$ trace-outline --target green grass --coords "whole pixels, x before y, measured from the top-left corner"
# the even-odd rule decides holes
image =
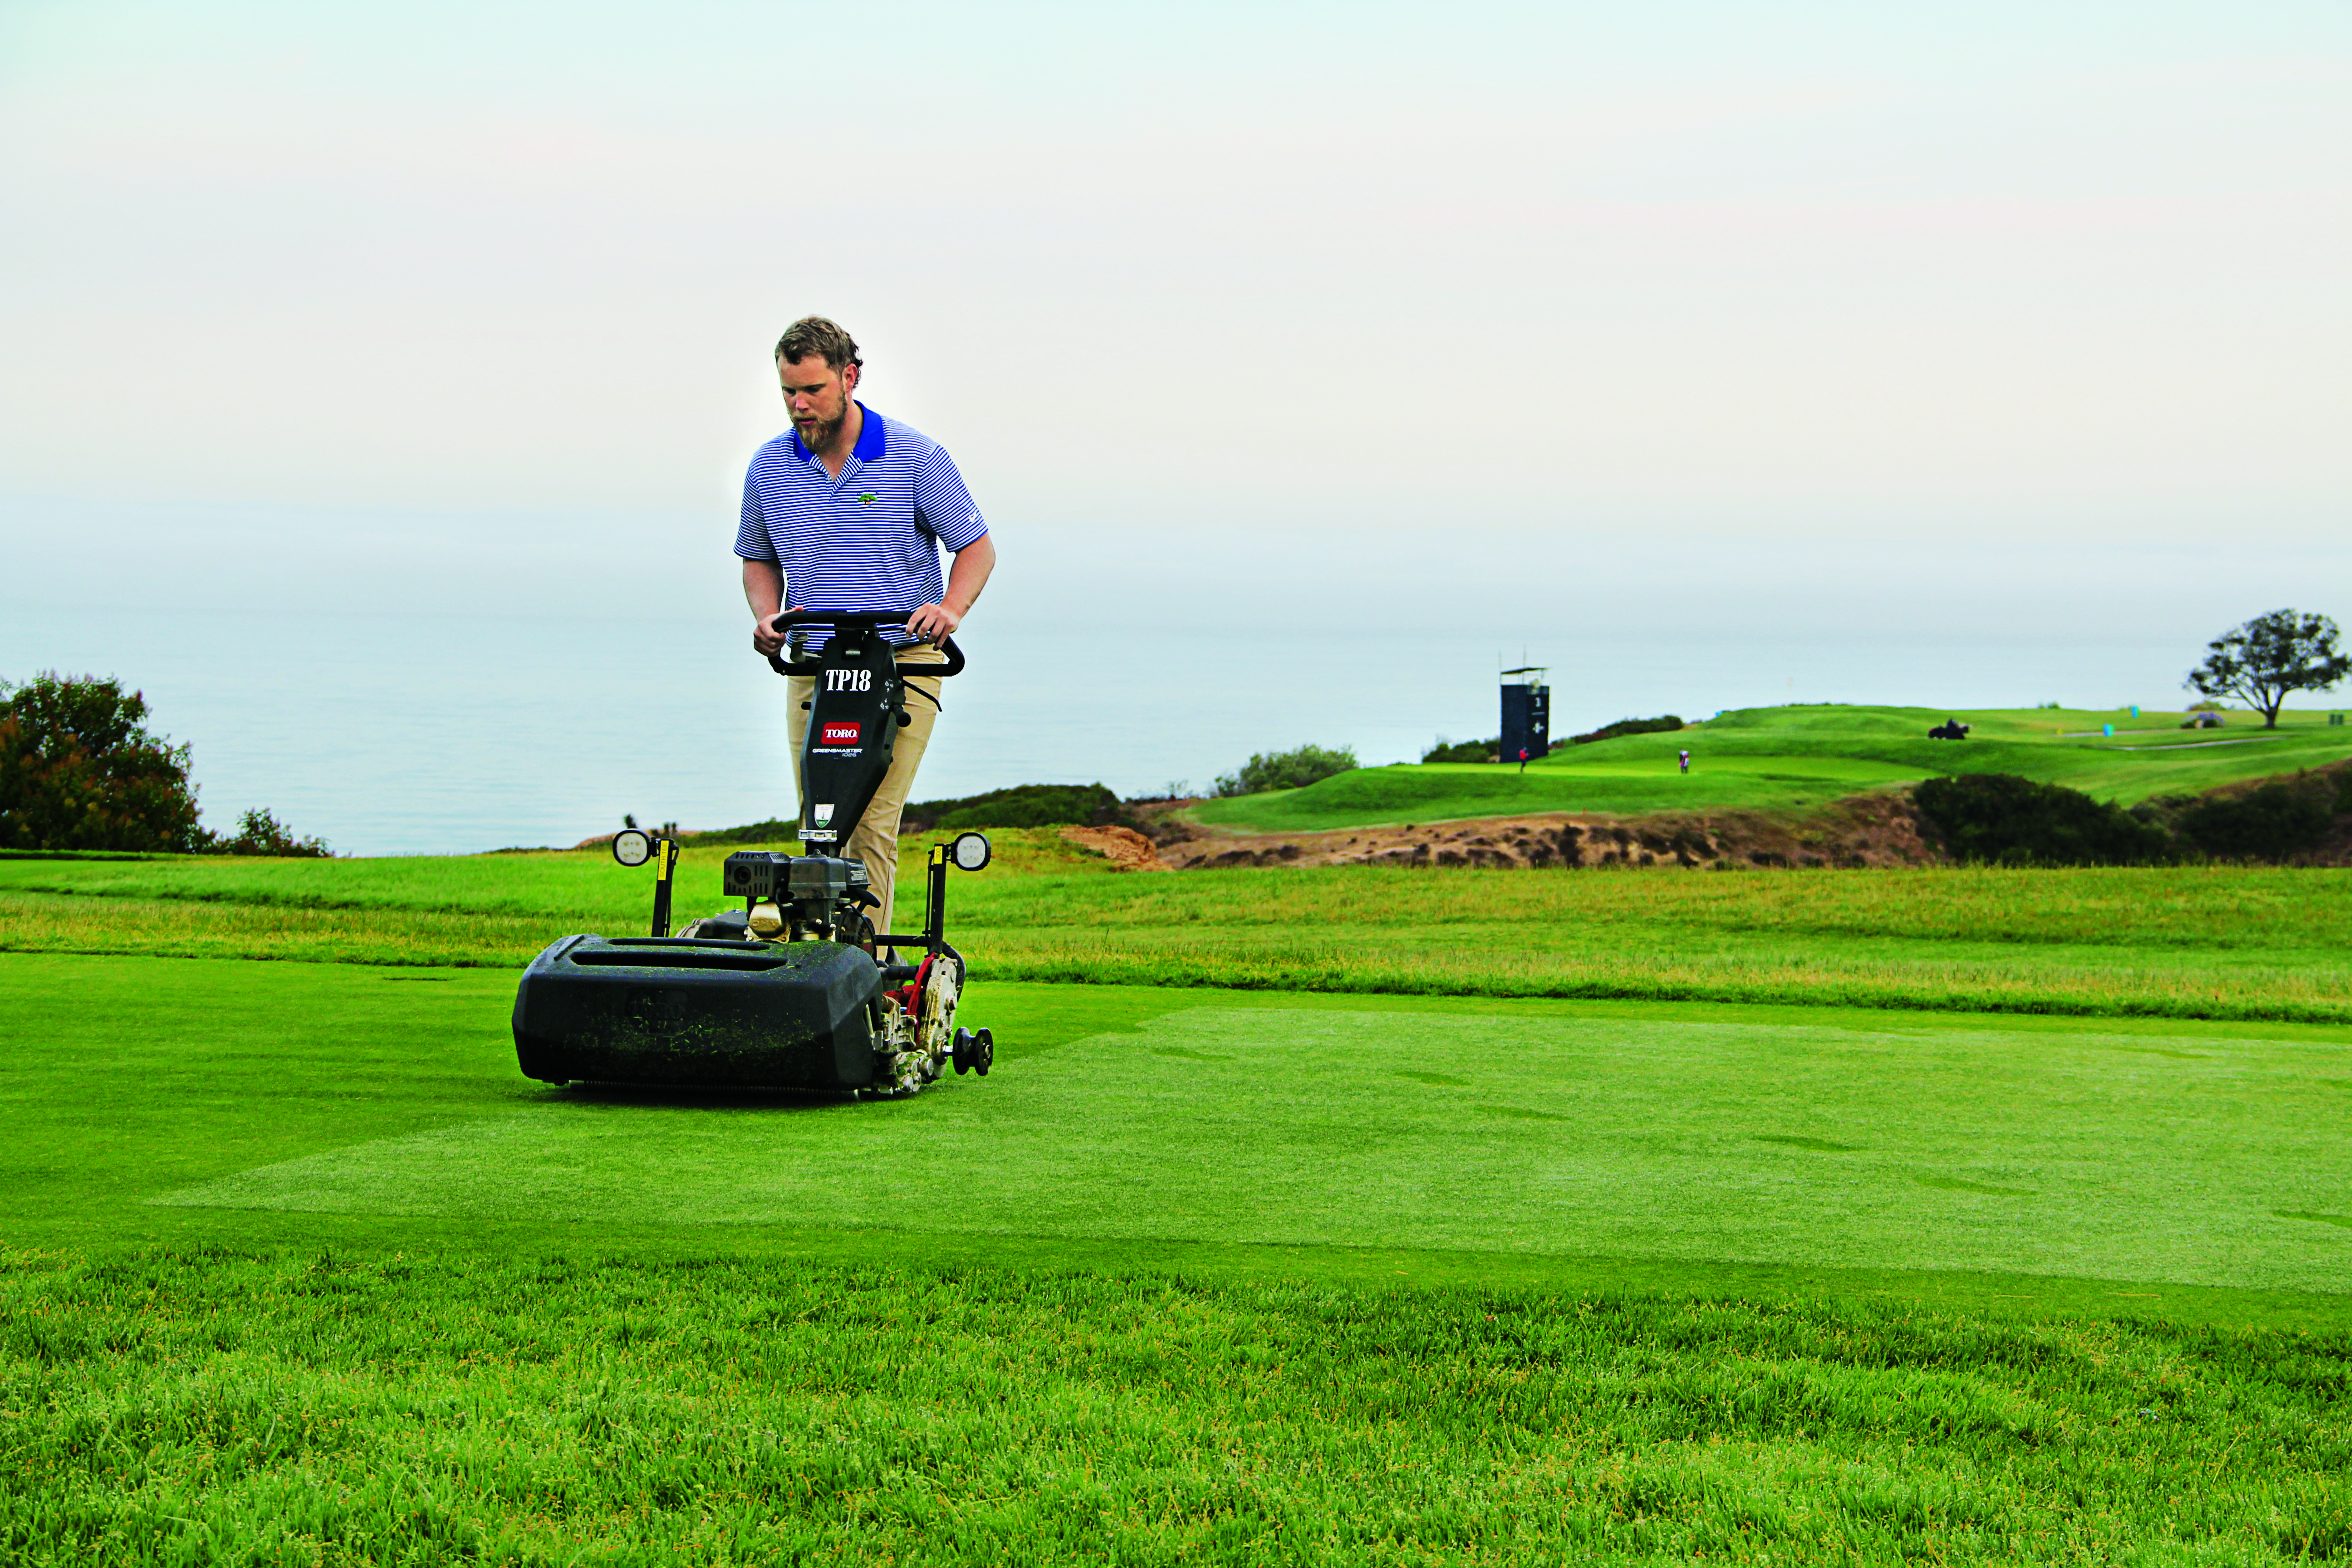
[[[2273,732],[2240,712],[2220,731],[2183,731],[2179,715],[2036,710],[1963,711],[1837,705],[1735,710],[1681,731],[1561,747],[1528,768],[1472,764],[1409,764],[1355,770],[1299,790],[1204,802],[1192,812],[1203,824],[1253,832],[1284,832],[1547,812],[1633,814],[1664,811],[1787,810],[1948,772],[2007,773],[2057,783],[2125,804],[2352,758],[2352,727],[2326,725],[2324,713],[2287,713]],[[1969,739],[1957,743],[1928,740],[1925,731],[1948,716],[1976,726]],[[1675,754],[1686,746],[1694,754],[1693,773],[1679,774]],[[2119,732],[2110,739],[2097,733],[2109,721]]]
[[[2338,1134],[2352,1080],[2352,1053],[2337,1043],[1837,1026],[1762,1027],[1643,1015],[1545,1016],[1201,1007],[1160,1016],[1137,1030],[1013,1058],[988,1081],[958,1080],[900,1106],[651,1103],[635,1092],[551,1094],[525,1108],[246,1170],[150,1198],[174,1206],[622,1225],[806,1226],[1066,1237],[1641,1257],[2031,1273],[2328,1290],[2352,1282],[2352,1236],[2299,1218],[2352,1193],[2352,1152]]]
[[[503,972],[15,954],[0,959],[0,1551],[24,1563],[326,1562],[1517,1563],[1589,1560],[2273,1562],[2352,1552],[2352,1312],[2342,1118],[2352,1102],[2352,1045],[2342,1029],[1623,1004],[1258,995],[982,983],[970,1006],[1002,1039],[1001,1068],[900,1104],[853,1108],[548,1090],[514,1074]]]
[[[1425,1247],[1213,1234],[1187,1241],[1160,1215],[1147,1231],[1062,1225],[1049,1237],[971,1228],[955,1194],[994,1157],[971,1152],[920,1226],[896,1213],[893,1186],[826,1199],[884,1205],[856,1216],[761,1212],[737,1224],[563,1205],[523,1214],[509,1194],[483,1191],[453,1228],[449,1204],[240,1208],[189,1204],[187,1194],[222,1181],[277,1183],[264,1202],[280,1201],[289,1162],[377,1162],[380,1147],[537,1117],[621,1114],[629,1099],[550,1090],[516,1073],[508,1022],[515,976],[486,970],[390,970],[348,965],[0,955],[0,1106],[12,1137],[0,1144],[0,1236],[19,1246],[62,1247],[299,1240],[397,1246],[596,1244],[690,1234],[689,1251],[725,1237],[743,1244],[968,1260],[1034,1255],[1122,1267],[1146,1258],[1255,1268],[1271,1258],[1329,1280],[1549,1280],[1592,1268],[1599,1250]],[[958,1078],[913,1102],[835,1112],[793,1102],[643,1100],[604,1154],[621,1160],[650,1127],[724,1124],[742,1137],[869,1136],[873,1128],[908,1127],[908,1157],[950,1158],[923,1149],[1041,1073],[1089,1071],[1047,1118],[1071,1135],[1031,1157],[1076,1168],[1088,1143],[1116,1143],[1102,1110],[1156,1072],[1238,1071],[1245,1052],[1162,1037],[1202,1011],[1265,1015],[1274,1032],[1355,1027],[1368,1008],[1394,1024],[1402,1069],[1464,1084],[1365,1074],[1402,1114],[1444,1111],[1429,1092],[1462,1090],[1488,1074],[1445,1043],[1466,1029],[1583,1030],[1612,1052],[1650,1030],[1658,1040],[1733,1041],[1778,1034],[1869,1050],[1868,1040],[1985,1041],[2031,1065],[2050,1043],[2095,1038],[2085,1060],[2131,1079],[2154,1068],[2178,1090],[2197,1072],[2265,1073],[2310,1051],[2320,1109],[2347,1089],[2323,1060],[2346,1040],[2343,1030],[2276,1025],[1931,1017],[1831,1009],[1225,993],[978,982],[971,992],[971,1020],[996,1027],[1005,1065],[986,1082]],[[1967,1273],[1924,1273],[1875,1256],[1846,1266],[1759,1262],[1752,1281],[1848,1279],[1914,1291],[1978,1309],[2016,1289],[2042,1303],[2087,1300],[2057,1274],[1980,1292]],[[1739,1126],[1735,1156],[1784,1179],[1775,1147],[1745,1135],[1826,1137],[1828,1129]],[[1654,1256],[1612,1282],[1706,1280],[1716,1271]],[[2300,1189],[2264,1196],[2271,1208],[2338,1213],[2340,1204]],[[721,1184],[797,1180],[762,1156]],[[1545,1113],[1513,1131],[1549,1134],[1558,1106],[1467,1097]],[[1460,1131],[1486,1138],[1497,1124],[1481,1109]],[[2200,1297],[2184,1285],[2166,1291],[2168,1309]],[[1263,1092],[1271,1126],[1288,1088]],[[1822,1166],[1813,1176],[1841,1185],[1855,1172]],[[718,1114],[679,1118],[680,1104]]]
[[[1428,871],[1353,867],[1111,876],[1046,832],[1006,833],[1003,862],[953,881],[951,931],[983,973],[1009,979],[1401,994],[1617,997],[2329,1022],[2352,1021],[2352,880],[2343,871],[2252,868],[1855,870],[1666,877],[1557,871]],[[345,861],[0,859],[0,949],[513,968],[564,932],[639,931],[648,910],[650,878],[587,852]],[[689,851],[681,872],[680,913],[714,909],[719,851]]]
[[[1867,1304],[1771,1304],[1500,1289],[1436,1293],[1010,1270],[284,1252],[225,1248],[83,1262],[17,1256],[0,1273],[2,1549],[16,1563],[1531,1563],[1591,1561],[2272,1563],[2341,1555],[2352,1542],[2342,1336],[2092,1322],[1999,1323]]]

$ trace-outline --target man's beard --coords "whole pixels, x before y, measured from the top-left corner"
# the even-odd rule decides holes
[[[824,449],[839,431],[846,418],[847,406],[845,399],[845,405],[841,413],[830,420],[819,420],[809,426],[796,427],[805,447],[813,452]]]

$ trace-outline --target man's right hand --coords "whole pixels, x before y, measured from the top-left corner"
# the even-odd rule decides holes
[[[752,642],[755,651],[765,657],[773,657],[785,646],[785,635],[774,628],[773,622],[778,615],[791,613],[790,608],[755,618]]]

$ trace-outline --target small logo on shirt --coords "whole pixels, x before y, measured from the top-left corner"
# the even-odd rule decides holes
[[[862,504],[870,505],[876,504],[878,500],[877,495],[874,492],[865,492],[860,495],[859,499]]]

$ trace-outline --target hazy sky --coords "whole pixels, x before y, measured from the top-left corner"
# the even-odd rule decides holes
[[[2282,601],[2344,613],[2352,413],[2352,7],[2330,4],[1021,5],[13,4],[0,4],[0,499],[54,593],[101,592],[126,542],[185,591],[233,597],[238,582],[465,609],[599,591],[577,548],[653,558],[698,606],[733,594],[725,545],[749,450],[782,426],[767,347],[795,315],[835,314],[867,348],[867,399],[950,446],[1027,582],[1159,616],[1268,554],[1283,597],[1400,596],[1522,566],[1601,616],[1628,614],[1628,584],[1735,615],[1748,573],[1835,587],[1811,629],[1843,616],[1856,561],[1988,580],[2057,552],[2064,595],[2151,590],[2198,639]]]

